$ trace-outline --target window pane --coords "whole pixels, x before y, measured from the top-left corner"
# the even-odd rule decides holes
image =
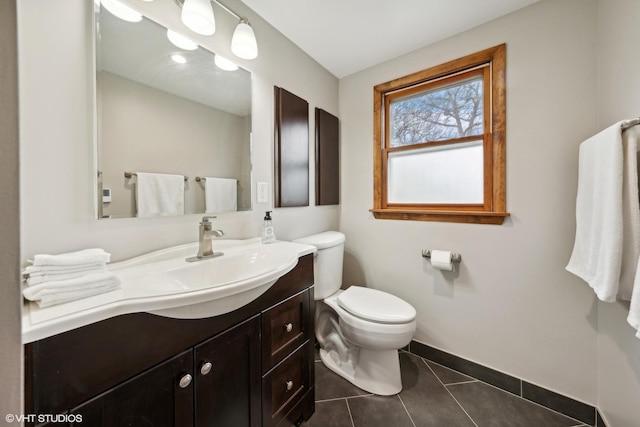
[[[462,82],[394,100],[390,103],[389,114],[390,138],[389,147],[405,146],[414,144],[483,134],[483,80],[481,76]]]
[[[471,142],[432,147],[415,150],[389,153],[388,162],[388,203],[407,204],[480,204],[484,203],[483,188],[483,140]]]

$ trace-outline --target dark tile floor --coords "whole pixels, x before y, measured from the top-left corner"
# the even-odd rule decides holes
[[[309,427],[459,427],[492,427],[496,426],[515,427],[567,427],[586,426],[580,422],[455,371],[401,350],[400,357],[403,386],[402,392],[396,395],[385,397],[373,395],[359,389],[326,368],[318,359],[315,363],[316,381],[316,411],[310,420],[302,425]]]

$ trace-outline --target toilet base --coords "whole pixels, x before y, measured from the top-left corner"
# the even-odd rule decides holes
[[[358,349],[358,354],[352,354],[353,358],[345,362],[341,362],[336,351],[334,350],[327,351],[321,348],[320,351],[320,358],[325,366],[358,387],[373,394],[386,396],[397,394],[402,390],[402,386],[399,362],[398,350],[372,350],[361,348]]]

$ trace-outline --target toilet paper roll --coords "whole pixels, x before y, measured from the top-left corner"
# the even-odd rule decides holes
[[[448,271],[454,271],[454,265],[452,259],[452,253],[449,251],[435,250],[431,250],[431,263],[434,268],[439,270]]]

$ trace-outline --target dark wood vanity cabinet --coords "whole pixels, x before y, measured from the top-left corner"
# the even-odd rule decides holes
[[[301,258],[295,268],[280,279],[259,298],[246,306],[227,314],[206,319],[173,319],[142,313],[119,316],[25,345],[26,373],[26,414],[73,414],[81,422],[68,425],[99,427],[144,426],[163,427],[212,426],[247,427],[296,425],[314,413],[313,326],[313,257],[308,255]]]

